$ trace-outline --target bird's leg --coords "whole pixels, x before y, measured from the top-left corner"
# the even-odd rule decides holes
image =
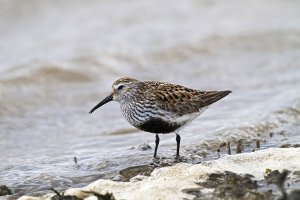
[[[176,158],[179,158],[179,154],[180,144],[181,139],[180,135],[176,133],[176,137],[177,147]]]
[[[156,158],[157,152],[158,147],[160,139],[159,138],[158,134],[156,134],[155,145],[155,147],[154,156],[152,157]]]

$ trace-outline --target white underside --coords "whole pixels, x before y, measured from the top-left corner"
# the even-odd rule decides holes
[[[178,129],[177,130],[177,131],[183,128],[189,124],[196,118],[204,112],[208,107],[209,106],[207,106],[202,108],[198,111],[200,112],[197,112],[190,114],[185,115],[178,117],[172,119],[172,121],[176,123],[183,124],[183,126],[182,126]]]

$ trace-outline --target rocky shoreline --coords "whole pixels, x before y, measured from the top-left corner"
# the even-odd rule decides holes
[[[40,197],[22,196],[19,200],[35,200],[72,199],[128,199],[132,200],[139,199],[173,199],[201,199],[205,198],[216,199],[253,199],[257,200],[264,199],[277,199],[281,197],[287,189],[287,195],[299,195],[297,188],[300,188],[300,156],[300,148],[271,148],[254,152],[223,156],[219,159],[211,161],[206,161],[199,164],[193,164],[179,163],[173,166],[154,169],[150,176],[138,175],[130,179],[129,182],[119,182],[100,179],[82,188],[70,188],[63,193],[53,192]],[[277,182],[282,178],[282,187],[286,188],[283,192]],[[284,183],[287,178],[288,188]]]

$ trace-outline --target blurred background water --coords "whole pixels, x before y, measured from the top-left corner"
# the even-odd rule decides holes
[[[121,77],[128,76],[143,80],[155,80],[171,82],[203,90],[230,90],[234,92],[211,107],[181,132],[182,140],[182,155],[188,160],[196,157],[200,161],[205,159],[204,154],[210,154],[214,157],[219,144],[225,141],[234,144],[239,140],[254,141],[258,139],[263,142],[263,148],[277,147],[285,143],[300,143],[300,96],[300,0],[256,0],[248,1],[230,0],[226,1],[210,0],[167,1],[107,0],[74,1],[2,0],[0,4],[0,178],[0,184],[5,184],[12,188],[17,196],[27,193],[48,192],[50,188],[64,189],[70,186],[82,186],[100,178],[118,179],[118,172],[127,167],[148,164],[152,161],[153,149],[143,152],[139,146],[145,143],[154,146],[154,135],[136,130],[123,119],[118,103],[109,103],[89,116],[88,111],[108,94],[114,81]],[[160,156],[173,157],[175,153],[176,143],[174,134],[161,136],[161,142],[158,152]],[[269,137],[270,132],[277,134],[273,139]],[[74,164],[73,157],[77,157],[79,164]]]

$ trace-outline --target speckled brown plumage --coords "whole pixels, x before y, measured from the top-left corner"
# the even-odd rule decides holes
[[[127,77],[126,78],[122,78],[115,81],[112,86],[113,92],[93,108],[90,112],[91,113],[98,108],[110,101],[114,100],[120,102],[122,113],[129,123],[141,130],[157,134],[162,133],[169,133],[175,131],[194,119],[204,111],[207,107],[229,94],[232,91],[203,91],[192,89],[179,85],[169,83],[152,81],[141,81]],[[177,134],[176,141],[177,139],[177,157],[179,154],[180,135]],[[156,146],[154,156],[155,158],[159,140],[158,135],[156,135]]]
[[[202,91],[188,88],[178,85],[168,83],[160,82],[152,82],[148,81],[143,83],[147,84],[143,93],[146,99],[150,99],[161,109],[168,111],[173,112],[179,115],[191,114],[192,113],[199,112],[199,109],[203,108],[219,100],[229,94],[232,91]]]

